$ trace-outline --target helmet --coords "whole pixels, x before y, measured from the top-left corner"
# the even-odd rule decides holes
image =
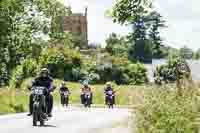
[[[66,82],[64,81],[60,84],[63,86],[65,86]]]
[[[89,85],[88,81],[84,81],[83,84],[84,86],[88,86]]]
[[[49,74],[49,70],[46,68],[42,68],[40,74],[41,75],[45,74],[48,75]]]
[[[107,87],[111,87],[112,82],[111,84],[111,82],[107,82],[106,85]]]

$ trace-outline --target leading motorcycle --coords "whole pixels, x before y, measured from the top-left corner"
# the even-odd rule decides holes
[[[45,93],[47,93],[47,88],[43,87],[32,87],[33,101],[33,126],[37,126],[37,122],[40,122],[40,126],[44,126],[44,124],[47,119],[46,113],[47,111],[47,104],[45,98],[46,100]]]

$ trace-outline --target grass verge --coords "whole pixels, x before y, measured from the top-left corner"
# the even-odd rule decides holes
[[[0,91],[0,114],[14,113],[19,112],[23,112],[28,110],[29,93],[31,93],[27,90],[27,86],[31,83],[32,79],[30,79],[32,78],[28,79],[23,82],[19,91],[15,91],[15,89],[3,88]],[[119,105],[130,105],[130,101],[133,101],[134,104],[138,103],[138,100],[140,96],[140,92],[141,94],[144,87],[145,88],[144,86],[130,86],[124,85],[120,86],[114,85],[115,90],[117,91],[116,94],[116,104]],[[79,83],[68,82],[67,85],[71,92],[70,100],[70,104],[80,104],[80,88],[83,86]],[[91,85],[94,94],[93,103],[99,105],[103,105],[104,103],[104,85]],[[60,104],[60,102],[59,87],[62,81],[60,80],[56,80],[55,79],[54,84],[57,88],[53,93],[54,99],[55,104]]]

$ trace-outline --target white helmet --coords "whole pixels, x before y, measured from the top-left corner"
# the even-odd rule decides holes
[[[66,82],[64,81],[60,84],[63,86],[65,86]]]
[[[89,85],[88,81],[84,81],[83,84],[84,86],[88,86]]]
[[[111,82],[107,82],[106,85],[107,87],[111,87],[112,85],[112,83]]]

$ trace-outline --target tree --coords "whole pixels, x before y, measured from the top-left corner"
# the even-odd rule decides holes
[[[192,49],[191,49],[186,46],[185,46],[181,48],[180,47],[179,53],[182,58],[187,59],[192,59],[193,55],[193,53],[194,53]]]
[[[119,0],[114,6],[112,10],[111,11],[111,15],[113,18],[114,22],[117,22],[121,24],[133,22],[133,21],[138,20],[138,16],[144,16],[144,14],[148,13],[148,11],[147,9],[151,7],[151,0]]]
[[[114,20],[114,22],[119,22],[117,23],[123,24],[127,23],[132,25],[133,29],[132,38],[133,44],[132,42],[132,47],[130,47],[129,54],[129,59],[133,60],[134,61],[136,59],[144,62],[145,61],[151,62],[151,57],[146,55],[145,54],[145,50],[148,46],[149,44],[150,43],[146,44],[147,40],[147,32],[149,27],[148,24],[147,15],[149,14],[150,10],[147,9],[151,8],[151,1],[147,0],[119,0],[114,6],[111,12],[112,12],[112,16]],[[150,59],[144,59],[148,57]]]
[[[23,8],[19,8],[23,5],[23,2],[20,0],[1,0],[0,3],[0,29],[1,27],[0,34],[0,63],[1,61],[0,68],[0,85],[4,85],[8,83],[9,75],[11,72],[9,68],[11,68],[14,66],[11,62],[13,61],[16,56],[15,55],[15,50],[14,43],[12,43],[11,39],[15,37],[14,36],[12,33],[12,31],[15,26],[13,23],[13,19],[15,19],[16,14],[21,14],[19,13],[23,12]]]
[[[200,60],[200,49],[199,49],[194,53],[194,57],[193,58],[198,60],[199,58]]]
[[[122,37],[118,35],[115,33],[111,33],[107,39],[106,40],[106,47],[107,53],[108,51],[111,55],[122,56],[127,56],[128,53],[129,43],[127,40],[127,39],[126,35],[125,37]]]
[[[165,26],[165,22],[162,18],[162,17],[158,12],[154,11],[150,13],[147,17],[147,18],[149,22],[150,28],[149,39],[151,40],[152,46],[152,56],[155,58],[163,58],[164,56],[164,51],[162,51],[163,46],[162,45],[162,40],[160,36],[160,30],[159,32],[160,28],[166,27]]]
[[[88,41],[85,36],[84,34],[73,34],[72,37],[72,41],[74,45],[74,48],[78,48],[77,47],[80,49],[84,49],[88,48]]]
[[[113,53],[113,46],[119,42],[119,40],[116,33],[111,33],[107,39],[106,40],[106,49],[109,53]]]
[[[21,64],[25,58],[37,58],[40,54],[41,48],[46,46],[40,44],[45,44],[43,37],[48,36],[51,38],[55,37],[55,34],[60,33],[59,29],[60,23],[58,23],[58,19],[60,15],[65,15],[70,11],[65,6],[58,2],[53,0],[25,0],[27,1],[19,0],[0,0],[0,12],[1,10],[0,19],[0,29],[1,27],[0,36],[0,59],[1,63],[0,68],[0,82],[8,83],[8,81],[13,70],[16,66]]]

